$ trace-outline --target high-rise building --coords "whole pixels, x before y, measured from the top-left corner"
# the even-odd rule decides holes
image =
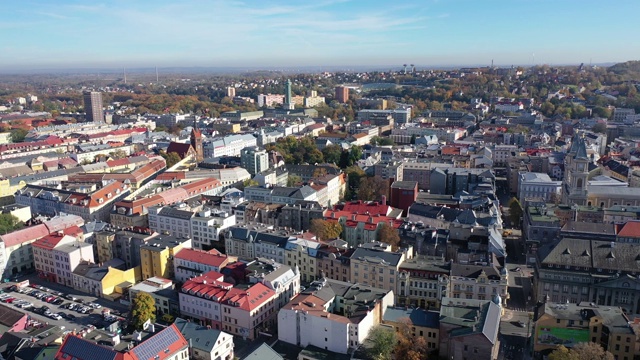
[[[83,94],[84,98],[84,102],[85,116],[86,120],[90,122],[104,122],[105,120],[103,110],[102,94],[99,92],[92,91],[88,91]]]
[[[263,171],[267,170],[269,166],[268,155],[266,150],[255,147],[250,147],[242,149],[241,154],[241,161],[242,167],[246,169],[250,174],[254,175]]]
[[[337,86],[335,89],[335,100],[341,103],[345,103],[348,101],[349,97],[349,90],[347,87],[341,86]]]
[[[227,87],[227,97],[231,97],[232,98],[236,96],[236,94],[235,87]]]
[[[292,98],[291,85],[291,81],[288,79],[286,83],[285,90],[286,90],[285,97],[285,103],[283,104],[283,108],[291,110],[295,108],[295,104]]]

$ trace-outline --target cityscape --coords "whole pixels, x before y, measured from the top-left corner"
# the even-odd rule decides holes
[[[60,1],[35,0],[28,9],[0,15],[1,26],[14,36],[3,43],[5,56],[0,61],[0,343],[0,357],[9,360],[232,360],[373,360],[640,359],[640,59],[631,33],[621,25],[640,5],[622,0],[620,18],[605,30],[588,25],[600,3],[586,1],[572,19],[530,34],[525,28],[548,15],[533,6],[501,0],[473,13],[467,0],[387,3],[323,0],[298,6],[278,1],[261,4],[228,2],[160,1],[147,9],[141,3]],[[453,29],[486,15],[485,48],[474,47],[472,30],[464,34]],[[582,35],[566,44],[553,36],[571,28]],[[514,40],[529,37],[526,51]],[[576,7],[558,3],[557,13]]]

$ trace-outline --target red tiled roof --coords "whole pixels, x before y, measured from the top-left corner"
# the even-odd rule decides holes
[[[0,236],[0,238],[4,243],[6,248],[26,242],[39,239],[45,236],[49,235],[49,231],[46,225],[42,224],[41,224],[25,228]]]
[[[65,237],[68,237],[65,235],[50,234],[32,243],[32,246],[38,248],[47,250],[51,250],[55,248]]]
[[[246,311],[251,311],[258,308],[276,296],[276,293],[261,283],[256,283],[248,289],[244,290],[236,288],[233,288],[227,292],[224,302],[227,305],[234,306]]]
[[[216,250],[215,252],[198,250],[194,249],[184,248],[175,255],[175,258],[216,267],[221,268],[219,267],[224,266],[229,259],[226,255],[222,255]]]
[[[622,228],[618,233],[618,237],[635,238],[636,238],[640,237],[640,221],[628,221]]]
[[[158,175],[156,178],[157,181],[162,181],[179,180],[183,180],[187,177],[185,172],[165,172],[163,173]]]

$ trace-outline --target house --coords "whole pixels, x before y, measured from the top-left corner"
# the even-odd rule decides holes
[[[193,323],[181,318],[177,318],[173,323],[184,337],[189,340],[190,354],[189,358],[196,360],[230,360],[234,358],[234,349],[233,336],[229,334],[219,330],[212,329]]]
[[[138,282],[141,278],[140,267],[136,267],[125,270],[120,269],[124,267],[124,261],[118,259],[114,259],[104,264],[96,264],[86,261],[79,264],[72,272],[72,280],[73,288],[77,290],[114,301],[122,297],[128,287]]]
[[[199,276],[205,273],[212,271],[220,272],[228,263],[237,261],[237,258],[222,254],[216,250],[205,251],[195,249],[185,248],[177,252],[174,258],[174,272],[176,281],[182,283],[193,277]]]
[[[20,311],[5,304],[0,304],[0,335],[10,331],[14,332],[18,332],[22,331],[26,328],[28,316],[27,314]]]

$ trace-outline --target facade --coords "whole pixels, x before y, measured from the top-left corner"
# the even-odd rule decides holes
[[[281,209],[280,226],[295,229],[293,230],[301,231],[309,229],[312,220],[317,219],[323,219],[324,215],[324,208],[316,202],[308,201],[300,201],[290,205],[286,205]]]
[[[358,121],[365,121],[370,120],[377,117],[391,115],[394,120],[395,124],[403,124],[410,123],[412,115],[411,114],[411,108],[406,108],[404,109],[380,110],[366,109],[358,111],[357,115]]]
[[[219,330],[211,329],[204,327],[181,318],[176,318],[174,324],[184,337],[189,340],[190,351],[189,358],[195,360],[230,360],[234,359],[234,349],[233,336],[225,332]]]
[[[31,244],[33,249],[34,263],[40,277],[69,287],[73,287],[73,272],[82,261],[94,262],[92,245],[80,241],[73,236],[63,235],[49,235]]]
[[[90,263],[85,261],[78,265],[72,274],[73,289],[99,297],[106,298],[113,301],[123,297],[126,288],[125,284],[132,285],[140,280],[140,268],[138,267],[125,270],[110,266],[115,263],[124,264],[121,260],[112,261],[102,265]]]
[[[507,301],[509,296],[507,291],[508,283],[508,274],[505,267],[499,270],[496,266],[492,266],[459,264],[451,264],[451,271],[449,289],[449,297],[456,299],[461,299],[490,300],[498,296],[501,298],[501,306],[506,306]]]
[[[91,122],[103,122],[105,121],[103,109],[103,101],[101,92],[92,91],[88,91],[83,93],[84,104],[84,108],[86,121]]]
[[[396,181],[391,185],[390,192],[390,205],[395,208],[402,209],[405,216],[407,215],[409,207],[416,201],[418,194],[418,181]]]
[[[439,347],[439,319],[440,313],[437,311],[429,311],[421,308],[395,307],[391,307],[385,312],[382,323],[386,325],[394,327],[397,333],[404,326],[409,326],[413,338],[421,337],[425,340],[427,349],[431,352],[436,352]]]
[[[293,233],[283,230],[275,230],[271,227],[261,226],[243,226],[237,225],[229,228],[225,233],[225,246],[226,254],[230,256],[236,256],[242,259],[248,260],[252,260],[258,257],[263,258],[272,259],[281,264],[287,264],[285,253],[285,247],[290,238],[294,238]]]
[[[251,175],[255,175],[259,173],[268,169],[269,167],[268,155],[266,150],[256,147],[248,148],[241,149],[241,157],[242,167],[246,169]]]
[[[226,156],[240,156],[241,150],[247,147],[253,147],[257,146],[257,141],[256,137],[250,134],[234,134],[232,135],[228,135],[221,138],[215,138],[203,144],[203,154],[205,158],[216,158]]]
[[[527,199],[541,199],[546,202],[552,202],[560,200],[562,184],[562,181],[553,181],[546,173],[540,173],[526,172],[520,174],[518,186],[518,198],[522,203]]]
[[[351,273],[350,264],[351,256],[355,250],[354,248],[349,248],[346,242],[339,240],[335,240],[330,243],[322,245],[318,250],[317,255],[317,262],[318,278],[326,278],[346,282],[351,282]]]
[[[400,264],[399,268],[396,293],[396,304],[402,306],[407,306],[423,308],[439,308],[443,297],[449,295],[449,277],[451,264],[440,257],[418,256],[411,259],[406,259]]]
[[[556,303],[546,302],[537,307],[536,311],[533,351],[538,354],[547,354],[556,349],[558,341],[566,347],[571,348],[579,342],[593,342],[601,345],[606,350],[612,353],[615,359],[634,359],[638,354],[637,344],[638,338],[633,329],[629,324],[629,319],[619,307],[604,307],[584,302],[580,303]]]
[[[350,265],[351,269],[351,281],[384,290],[395,291],[397,287],[398,274],[401,263],[406,259],[411,259],[413,256],[413,248],[399,252],[392,252],[391,247],[387,244],[376,242],[364,244],[356,249],[351,257]]]
[[[260,283],[275,291],[277,299],[275,305],[278,310],[286,305],[292,299],[300,293],[300,274],[296,267],[292,267],[278,263],[270,259],[258,258],[253,261],[247,263],[245,270],[250,284]]]
[[[380,289],[356,283],[352,284],[333,280],[324,279],[312,283],[308,288],[278,312],[278,340],[301,347],[312,345],[337,353],[345,354],[357,348],[363,343],[372,327],[381,323],[387,308],[393,305],[393,291]]]
[[[510,160],[517,155],[518,151],[518,147],[514,145],[496,145],[493,150],[493,162],[495,167],[507,166]]]
[[[161,277],[171,279],[175,277],[174,266],[174,258],[176,254],[184,248],[191,248],[191,239],[180,238],[164,235],[160,235],[152,238],[145,244],[140,247],[141,267],[142,279],[147,279],[151,277]]]
[[[275,306],[277,297],[275,292],[261,283],[257,283],[246,289],[235,288],[230,284],[222,281],[223,275],[216,272],[210,272],[201,276],[188,280],[182,287],[179,295],[181,314],[217,329],[245,338],[254,339],[261,328],[273,318],[277,310]]]
[[[304,185],[300,188],[294,187],[276,187],[266,188],[255,186],[246,187],[244,190],[245,199],[249,201],[254,201],[267,203],[284,204],[293,204],[300,200],[317,201],[317,195],[315,190],[309,186]]]
[[[627,242],[602,241],[583,239],[563,238],[546,256],[541,259],[537,269],[538,273],[538,279],[536,292],[537,300],[542,302],[548,295],[551,302],[576,304],[580,302],[592,303],[603,306],[621,307],[627,314],[640,314],[640,282],[637,278],[638,260],[640,256],[640,248],[637,243]]]
[[[276,106],[281,105],[284,103],[284,95],[278,94],[259,94],[257,97],[257,101],[258,107],[272,107]]]

